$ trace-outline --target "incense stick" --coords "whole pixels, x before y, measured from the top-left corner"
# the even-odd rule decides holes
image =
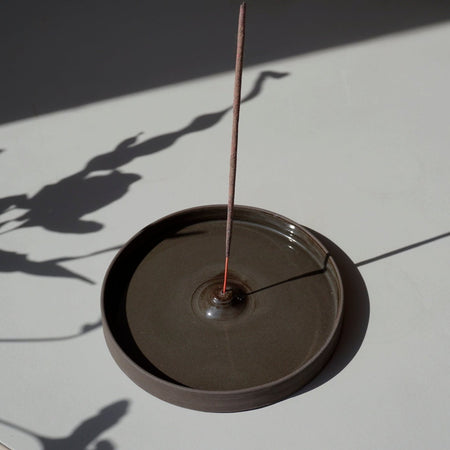
[[[222,290],[223,295],[226,290],[230,252],[232,231],[232,226],[234,205],[235,189],[237,154],[239,117],[241,97],[241,87],[245,30],[245,21],[246,3],[244,1],[240,7],[237,40],[234,91],[233,112],[232,133],[230,163],[228,200],[227,209],[226,235],[225,256],[225,261],[224,280]]]

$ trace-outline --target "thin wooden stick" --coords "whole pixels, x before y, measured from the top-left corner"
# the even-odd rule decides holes
[[[245,2],[240,5],[239,21],[238,25],[236,58],[234,91],[233,110],[232,136],[231,145],[228,200],[227,209],[226,237],[225,254],[225,263],[224,280],[222,290],[223,295],[226,291],[228,272],[228,268],[230,253],[232,230],[235,190],[236,169],[237,159],[238,131],[239,117],[241,98],[241,86],[244,48],[245,26],[245,20],[246,4]]]

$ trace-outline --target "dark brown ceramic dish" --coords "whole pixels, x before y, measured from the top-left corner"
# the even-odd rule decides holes
[[[271,404],[292,394],[318,373],[333,352],[340,332],[343,310],[343,290],[338,268],[321,243],[301,226],[279,215],[256,208],[240,206],[235,207],[229,281],[228,287],[235,292],[228,303],[215,302],[223,274],[226,205],[193,208],[176,213],[149,225],[130,240],[118,254],[110,266],[104,282],[102,304],[103,329],[109,350],[119,366],[134,382],[157,397],[180,406],[206,411],[229,412],[251,409]]]

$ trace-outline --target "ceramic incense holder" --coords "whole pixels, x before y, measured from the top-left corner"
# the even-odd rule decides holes
[[[343,317],[343,290],[338,268],[324,246],[302,226],[277,214],[252,207],[235,206],[230,266],[226,293],[222,296],[224,239],[227,213],[225,204],[193,208],[172,214],[144,228],[125,245],[112,262],[104,281],[102,297],[102,316],[104,333],[109,350],[119,366],[136,384],[157,397],[180,406],[204,411],[231,412],[261,407],[286,398],[297,391],[317,374],[330,357],[337,343]]]

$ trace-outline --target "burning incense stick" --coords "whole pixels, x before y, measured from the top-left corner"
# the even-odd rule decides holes
[[[235,189],[237,154],[239,117],[241,96],[241,84],[244,46],[245,28],[245,18],[246,4],[245,2],[240,5],[239,21],[238,25],[236,58],[234,91],[233,110],[232,136],[231,147],[229,182],[228,202],[227,207],[226,239],[225,256],[225,262],[224,281],[222,291],[223,295],[226,290],[230,252],[232,229]]]

